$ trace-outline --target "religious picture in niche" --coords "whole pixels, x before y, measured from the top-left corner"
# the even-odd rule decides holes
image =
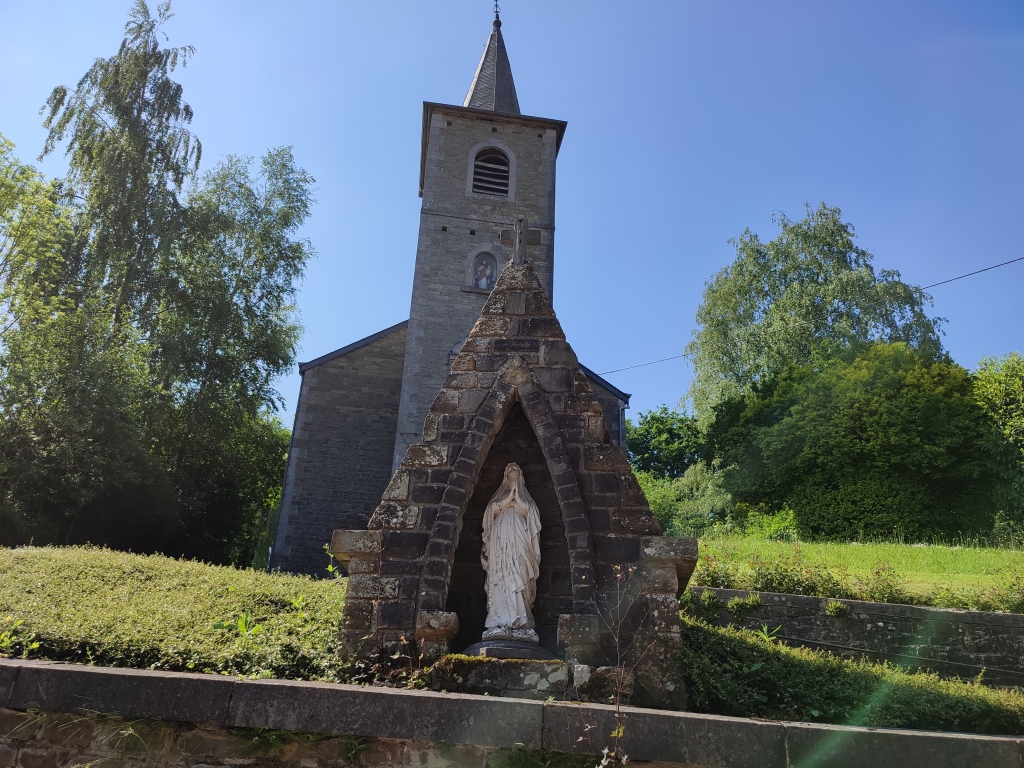
[[[521,468],[516,463],[509,463],[505,469],[503,482],[487,504],[483,520],[481,562],[486,578],[487,613],[482,640],[516,640],[535,644],[539,642],[532,610],[536,594],[536,581],[539,574],[540,556],[539,536],[541,525],[538,507],[527,490]]]
[[[480,253],[475,257],[473,267],[473,287],[479,289],[491,291],[495,283],[497,276],[497,266],[495,258],[491,253]]]

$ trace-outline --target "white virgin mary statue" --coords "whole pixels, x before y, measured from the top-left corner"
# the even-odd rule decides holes
[[[526,489],[522,471],[516,463],[509,463],[505,469],[503,482],[487,505],[483,520],[483,541],[481,563],[486,575],[487,615],[482,640],[505,639],[538,643],[532,611],[540,562],[539,534],[541,526],[538,507]]]

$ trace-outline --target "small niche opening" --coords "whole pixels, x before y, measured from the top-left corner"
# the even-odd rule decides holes
[[[523,469],[527,489],[539,508],[541,523],[540,539],[541,561],[533,612],[541,646],[557,654],[557,624],[559,615],[571,613],[573,607],[569,550],[560,508],[551,478],[539,443],[520,404],[515,403],[484,462],[474,493],[467,505],[449,585],[446,609],[459,615],[460,631],[450,644],[452,652],[460,652],[481,639],[487,612],[484,571],[480,563],[483,515],[487,504],[500,485],[508,462],[515,462]]]

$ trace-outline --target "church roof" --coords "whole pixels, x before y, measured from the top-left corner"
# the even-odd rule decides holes
[[[406,327],[410,321],[406,320],[390,327],[305,363],[299,363],[299,372],[303,373],[308,369],[313,368],[368,345],[376,341],[400,330]]]
[[[501,32],[501,21],[496,16],[485,48],[463,106],[496,112],[517,115],[521,115],[508,57]]]

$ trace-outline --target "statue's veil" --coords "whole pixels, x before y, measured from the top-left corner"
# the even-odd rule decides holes
[[[497,503],[499,507],[507,506],[512,499],[513,495],[519,500],[531,508],[531,512],[538,509],[525,485],[525,478],[521,468],[516,463],[511,463],[506,466],[502,482],[498,489],[492,497],[489,504]],[[510,476],[514,467],[518,472],[518,478],[513,480]]]

